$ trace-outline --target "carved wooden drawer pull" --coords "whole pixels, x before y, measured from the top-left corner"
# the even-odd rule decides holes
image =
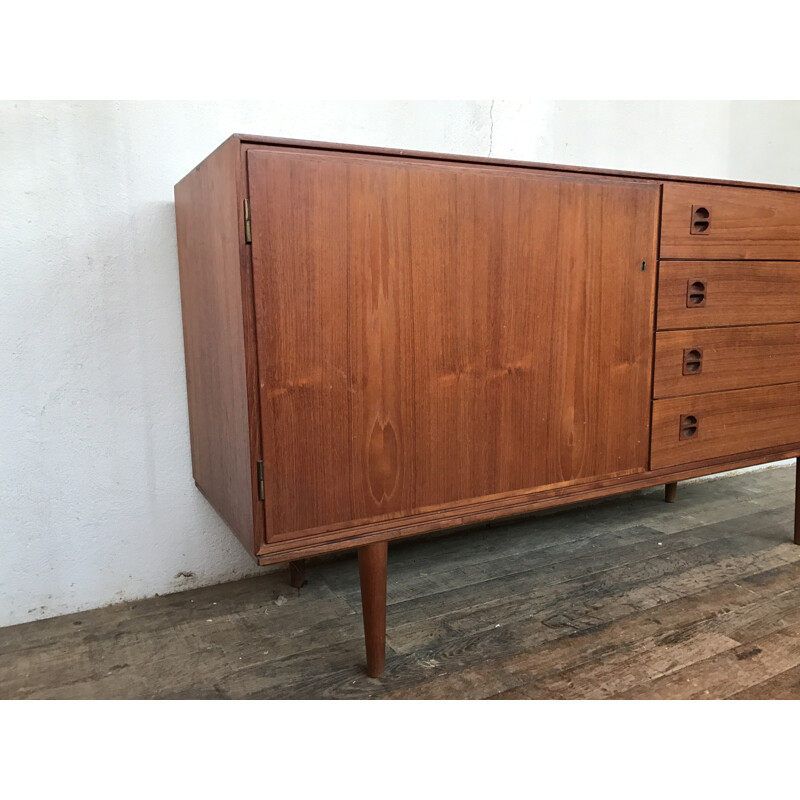
[[[694,375],[702,373],[702,350],[697,348],[692,349],[684,349],[683,354],[683,366],[682,375]]]
[[[690,233],[694,235],[703,235],[708,234],[710,225],[710,207],[706,206],[692,206],[692,212]]]
[[[679,439],[689,439],[695,437],[698,431],[698,418],[693,415],[681,415],[680,420]]]
[[[690,308],[705,306],[706,298],[706,284],[705,280],[690,279],[687,283],[686,306]]]

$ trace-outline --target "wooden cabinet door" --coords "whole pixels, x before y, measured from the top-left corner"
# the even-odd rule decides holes
[[[422,507],[540,487],[550,487],[646,470],[648,457],[651,352],[658,204],[658,186],[497,168],[419,168],[412,170],[410,190],[415,357],[416,502]]]
[[[647,467],[658,186],[644,182],[560,175],[533,170],[283,148],[259,148],[247,152],[268,535],[271,541],[342,527],[349,523],[469,504],[477,499],[643,471]]]
[[[409,177],[403,161],[276,148],[248,152],[248,174],[251,217],[253,273],[260,386],[267,534],[270,541],[345,523],[410,510],[414,507],[413,313],[410,265],[411,241],[408,220]]]

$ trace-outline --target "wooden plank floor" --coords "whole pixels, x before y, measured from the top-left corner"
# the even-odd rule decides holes
[[[782,467],[679,486],[676,504],[663,503],[663,489],[648,490],[581,507],[536,515],[523,521],[396,543],[389,548],[387,671],[382,679],[369,679],[365,674],[356,558],[350,554],[310,562],[307,586],[291,590],[286,570],[243,581],[0,629],[0,698],[800,698],[800,548],[792,544],[794,468]]]

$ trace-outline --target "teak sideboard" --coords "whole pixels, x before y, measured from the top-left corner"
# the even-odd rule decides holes
[[[798,189],[236,135],[229,139],[174,187],[193,474],[198,487],[260,565],[290,561],[293,584],[302,582],[304,557],[358,547],[368,673],[377,677],[384,669],[387,543],[391,539],[502,518],[660,484],[672,501],[678,480],[800,455],[800,193]]]

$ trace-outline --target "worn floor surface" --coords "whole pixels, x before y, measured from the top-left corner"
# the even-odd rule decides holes
[[[387,671],[382,679],[369,679],[365,674],[356,558],[351,554],[310,562],[307,586],[298,591],[287,586],[288,569],[243,581],[0,629],[0,698],[800,698],[800,548],[792,544],[794,468],[785,467],[680,486],[676,504],[663,503],[663,489],[648,490],[573,509],[540,514],[519,522],[396,543],[389,548]]]

